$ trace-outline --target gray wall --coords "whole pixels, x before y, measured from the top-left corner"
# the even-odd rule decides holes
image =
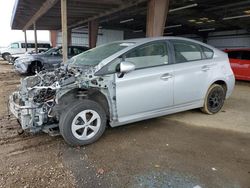
[[[208,44],[209,44],[216,47],[221,49],[230,48],[250,48],[250,35],[245,33],[247,33],[247,32],[243,30],[236,30],[234,31],[215,32],[209,34],[208,40]]]
[[[250,48],[250,34],[246,33],[248,32],[244,30],[234,30],[232,31],[213,32],[212,32],[208,34],[207,42],[208,44],[220,49],[240,48]],[[202,38],[196,35],[181,35],[184,37],[191,38],[200,41],[202,41]]]
[[[250,34],[246,33],[248,32],[244,30],[232,30],[234,31],[213,32],[209,33],[207,40],[207,43],[211,45],[220,49],[241,48],[250,48]],[[97,45],[98,45],[114,41],[132,38],[138,38],[145,37],[145,33],[141,32],[142,33],[135,33],[132,31],[110,30],[104,29],[99,29],[98,36]],[[88,46],[88,30],[86,29],[82,29],[80,30],[76,30],[76,31],[72,33],[72,45],[79,45]],[[196,35],[182,35],[182,37],[185,37],[194,39],[202,42],[202,38]],[[57,45],[61,45],[61,34],[59,31],[57,39]]]
[[[97,45],[105,44],[106,43],[119,40],[123,40],[124,34],[124,32],[119,30],[115,30],[99,29],[98,34]],[[88,46],[88,31],[85,29],[81,30],[73,31],[72,34],[72,45],[84,46]],[[59,32],[57,38],[57,44],[59,47],[62,43],[62,39],[61,32]]]

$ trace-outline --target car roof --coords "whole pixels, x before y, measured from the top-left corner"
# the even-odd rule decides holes
[[[199,44],[203,46],[205,46],[212,49],[216,49],[216,48],[207,44],[200,42],[200,41],[187,38],[181,37],[170,36],[167,36],[163,37],[155,37],[139,38],[125,40],[117,41],[115,42],[122,42],[126,43],[127,41],[127,43],[131,42],[132,43],[141,44],[155,41],[162,40],[182,40],[192,42]]]
[[[250,51],[250,48],[238,48],[236,49],[226,49],[223,51],[227,52],[240,51]]]
[[[139,43],[144,42],[142,43],[146,42],[145,43],[147,42],[161,40],[169,40],[173,39],[172,40],[176,39],[176,40],[180,39],[178,40],[183,40],[192,41],[199,42],[199,41],[186,38],[182,37],[166,36],[168,37],[155,37],[139,38],[130,39],[119,41],[122,42],[130,42]]]
[[[69,46],[68,47],[68,48],[71,47],[83,48],[87,48],[89,47],[83,46],[74,46],[76,45],[72,46],[71,45]],[[58,47],[53,47],[56,48],[62,48],[62,46],[56,46]]]
[[[37,43],[42,43],[51,44],[49,41],[37,41]],[[11,44],[14,43],[25,43],[25,41],[15,41],[11,42]],[[28,40],[27,43],[34,43],[36,42],[32,40]]]

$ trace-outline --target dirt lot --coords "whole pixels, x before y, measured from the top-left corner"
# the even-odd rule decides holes
[[[108,128],[103,137],[97,142],[86,147],[79,147],[73,148],[66,145],[61,137],[51,137],[43,133],[34,135],[26,133],[18,136],[19,127],[12,115],[8,121],[6,106],[7,96],[15,90],[21,77],[13,72],[10,65],[0,62],[0,164],[0,187],[109,187],[196,187],[203,187],[250,188],[250,92],[250,83],[242,82],[238,83],[233,95],[226,103],[222,113],[212,116],[204,115],[196,110],[154,119],[112,129]]]

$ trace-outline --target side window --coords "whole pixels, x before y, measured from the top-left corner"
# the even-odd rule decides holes
[[[165,42],[155,42],[150,44],[149,44],[138,47],[135,49],[131,51],[126,54],[125,55],[124,61],[127,61],[132,63],[135,65],[136,69],[149,67],[153,67],[155,66],[168,64],[168,54],[166,44]]]
[[[58,48],[60,49],[57,49],[56,53],[58,54],[56,55],[62,55],[63,53],[63,52],[62,48]],[[68,48],[68,52],[70,49],[71,48]]]
[[[27,43],[27,48],[35,48],[35,44],[33,43]]]
[[[25,48],[25,43],[21,43],[21,48]]]
[[[38,48],[50,48],[50,44],[42,43],[38,43]]]
[[[241,52],[239,51],[228,51],[230,52],[226,52],[228,53],[228,57],[231,59],[241,59]]]
[[[202,50],[205,55],[205,59],[212,59],[214,54],[213,50],[209,49],[209,48],[202,46],[201,45]]]
[[[19,48],[19,44],[17,43],[12,43],[11,46],[12,49],[16,49]]]
[[[71,52],[73,56],[76,55],[77,55],[83,52],[83,50],[75,47],[72,47],[71,50]]]
[[[243,51],[242,54],[242,59],[245,60],[250,60],[250,51]]]
[[[202,58],[202,53],[199,45],[196,44],[192,42],[179,40],[170,40],[173,45],[174,49],[176,63],[180,63],[192,61],[201,60]]]
[[[68,54],[69,56],[73,56],[73,48],[69,47],[68,48]],[[61,49],[62,51],[62,48]],[[61,53],[61,55],[62,55],[62,54]]]

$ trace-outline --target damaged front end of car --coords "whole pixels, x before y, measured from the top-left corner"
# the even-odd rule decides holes
[[[48,72],[43,71],[32,76],[22,79],[19,91],[14,92],[9,98],[9,108],[11,112],[18,120],[23,130],[26,130],[35,133],[41,131],[48,132],[54,129],[58,129],[59,122],[61,113],[73,100],[88,97],[90,90],[103,90],[107,92],[107,84],[105,79],[94,76],[94,68],[92,67],[85,68],[73,67],[70,68],[66,67],[61,67],[61,68]],[[68,94],[69,97],[64,97]]]

